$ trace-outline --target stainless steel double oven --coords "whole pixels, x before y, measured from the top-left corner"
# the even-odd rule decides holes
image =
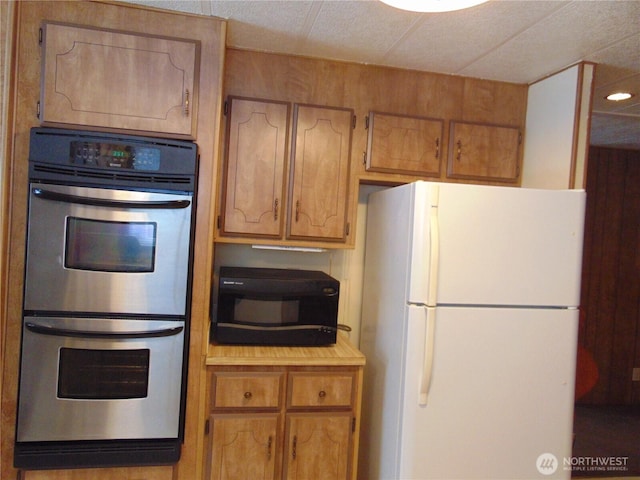
[[[31,133],[29,168],[29,196],[20,381],[14,464],[22,468],[47,468],[122,465],[168,464],[179,460],[184,421],[195,189],[197,181],[197,148],[192,142],[37,127]]]

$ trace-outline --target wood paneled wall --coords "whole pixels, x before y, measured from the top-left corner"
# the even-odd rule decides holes
[[[593,390],[578,402],[588,404],[640,404],[640,381],[632,382],[633,367],[640,368],[640,151],[591,147],[588,160],[587,183],[587,200],[579,340],[581,345],[589,351],[598,366],[599,378]]]

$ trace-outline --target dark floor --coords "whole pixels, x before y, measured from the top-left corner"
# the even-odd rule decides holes
[[[635,406],[576,406],[575,411],[574,426],[575,438],[572,459],[572,477],[611,477],[640,476],[640,405]]]

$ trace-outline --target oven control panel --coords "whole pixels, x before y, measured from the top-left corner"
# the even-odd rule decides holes
[[[197,145],[190,141],[164,138],[147,137],[120,133],[96,132],[44,127],[33,127],[30,133],[29,164],[29,182],[42,182],[99,187],[103,186],[114,187],[151,189],[159,191],[195,192],[197,180],[198,158]]]
[[[91,166],[96,166],[106,168],[112,168],[151,171],[158,171],[160,168],[160,149],[146,146],[141,146],[113,143],[81,141],[72,141],[70,144],[70,163],[78,165]]]

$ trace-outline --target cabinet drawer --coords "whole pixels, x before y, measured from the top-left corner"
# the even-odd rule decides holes
[[[283,375],[279,372],[273,373],[232,373],[220,372],[214,374],[213,390],[213,408],[278,408]]]
[[[354,386],[355,377],[352,372],[342,373],[299,373],[295,372],[290,374],[287,407],[351,407],[355,389]]]

